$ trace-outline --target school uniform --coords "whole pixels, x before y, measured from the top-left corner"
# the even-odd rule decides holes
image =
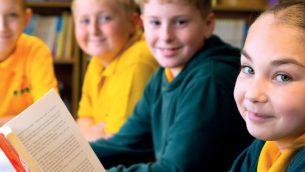
[[[57,86],[57,82],[54,71],[52,55],[46,44],[39,39],[33,36],[22,34],[18,40],[14,51],[7,59],[0,63],[0,82],[1,80],[0,89],[0,117],[10,116],[18,114],[30,105],[48,91],[52,88],[58,90]]]
[[[252,138],[248,133],[244,122],[237,109],[233,96],[233,91],[236,78],[239,72],[240,60],[240,54],[238,49],[235,49],[221,41],[218,37],[214,36],[207,40],[204,46],[189,62],[179,75],[171,82],[168,81],[164,73],[164,68],[160,68],[153,76],[146,88],[142,97],[134,109],[133,113],[117,134],[109,140],[100,139],[90,144],[103,165],[111,171],[154,171],[158,172],[183,171],[227,171],[239,153],[251,143]]]
[[[136,103],[142,95],[145,85],[153,73],[159,66],[147,47],[144,37],[142,33],[138,33],[136,40],[119,56],[114,59],[107,67],[104,67],[101,60],[97,57],[93,57],[90,62],[86,72],[83,84],[82,95],[78,112],[78,117],[90,117],[97,123],[102,122],[106,122],[105,131],[108,133],[116,133],[124,123],[132,111]]]
[[[250,146],[241,153],[232,166],[230,172],[257,172],[258,170],[258,164],[261,153],[264,146],[266,142],[264,141],[259,140],[255,140]],[[305,170],[305,148],[303,147],[296,151],[290,159],[286,168],[280,170],[287,172],[300,172]]]

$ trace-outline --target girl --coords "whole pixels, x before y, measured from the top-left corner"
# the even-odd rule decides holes
[[[257,171],[262,172],[301,171],[305,170],[305,96],[305,0],[289,1],[277,5],[263,13],[252,25],[247,36],[241,57],[241,71],[236,82],[234,94],[238,108],[247,125],[247,128],[251,135],[257,138],[250,147],[243,152],[235,162],[231,171],[244,171],[251,172]]]

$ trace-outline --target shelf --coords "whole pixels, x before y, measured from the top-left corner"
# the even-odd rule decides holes
[[[71,12],[70,6],[71,4],[71,2],[28,2],[27,4],[29,8],[31,8],[34,13],[37,13],[41,15],[56,15],[61,14],[64,12]]]
[[[217,12],[217,11],[220,12],[243,12],[247,13],[256,12],[261,12],[265,10],[267,8],[265,7],[258,7],[242,6],[223,6],[219,5],[215,7],[213,7],[213,10]]]
[[[216,18],[231,19],[242,19],[246,21],[250,24],[255,20],[260,13],[264,11],[267,7],[261,6],[253,6],[231,5],[218,5],[212,8],[216,15]]]
[[[71,64],[71,65],[75,63],[74,62],[71,58],[71,60],[54,60],[54,64],[58,65],[62,65]]]
[[[212,8],[216,11],[237,12],[253,12],[262,11],[266,9],[266,7],[260,7],[242,6],[234,6],[222,5],[218,5]],[[27,4],[29,7],[38,8],[40,7],[45,8],[70,8],[71,2],[28,2]]]
[[[41,7],[46,8],[46,7],[57,8],[70,8],[70,6],[71,2],[29,2],[26,4],[30,7],[37,8]]]

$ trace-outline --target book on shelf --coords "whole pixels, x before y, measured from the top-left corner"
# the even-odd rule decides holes
[[[68,60],[72,60],[73,55],[74,56],[73,52],[74,42],[74,35],[73,24],[73,20],[71,15],[68,15],[67,22],[66,35],[65,42],[64,55],[63,53],[64,59]]]
[[[67,109],[58,94],[53,89],[13,119],[0,128],[0,146],[4,153],[0,154],[1,155],[8,159],[8,166],[13,166],[17,172],[22,172],[33,171],[37,172],[52,171],[78,171],[95,172],[106,171],[102,165],[88,143],[80,132],[72,116]]]
[[[36,15],[34,20],[36,20],[35,23],[36,23],[35,28],[35,33],[34,31],[35,36],[36,36],[42,39],[47,45],[51,51],[53,51],[52,50],[54,46],[56,30],[57,18],[57,16],[42,16]]]
[[[65,43],[67,32],[68,21],[69,19],[70,14],[69,14],[66,12],[64,12],[62,16],[62,23],[61,21],[62,25],[61,28],[58,30],[59,32],[56,42],[56,48],[55,55],[55,59],[64,59]]]
[[[24,32],[27,34],[37,36],[46,43],[52,53],[55,60],[71,60],[73,55],[74,38],[73,31],[73,20],[71,14],[67,13],[68,12],[63,12],[63,14],[58,16],[46,16],[37,14],[33,15],[29,23]]]
[[[57,27],[56,49],[55,54],[55,59],[66,60],[72,60],[73,54],[74,38],[73,25],[73,21],[72,16],[68,13],[63,13],[62,17],[61,18],[61,27],[60,25],[58,29]]]

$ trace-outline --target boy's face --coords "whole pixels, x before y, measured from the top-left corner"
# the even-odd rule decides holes
[[[23,32],[30,17],[25,11],[22,7],[21,2],[21,0],[0,0],[0,62],[6,59],[13,51],[15,47],[17,41],[19,37]]]
[[[304,43],[301,38],[305,38],[296,29],[289,26],[274,24],[274,17],[271,13],[258,19],[250,28],[241,57],[241,71],[236,82],[234,94],[237,105],[242,116],[246,122],[249,132],[254,136],[260,139],[267,140],[276,140],[281,146],[305,132],[305,54]]]
[[[123,8],[117,5],[117,2],[113,2],[113,0],[76,0],[76,3],[74,7],[75,31],[77,41],[81,48],[87,53],[92,56],[98,56],[105,60],[110,60],[118,55],[122,51],[129,39],[131,33],[134,32],[134,26],[131,22],[131,16],[127,16]]]
[[[164,67],[170,68],[177,73],[181,71],[185,65],[204,44],[204,40],[210,36],[213,31],[214,18],[210,15],[207,19],[203,19],[202,16],[197,8],[182,1],[176,1],[169,3],[162,3],[158,0],[150,0],[143,5],[142,12],[142,21],[143,19],[145,33],[148,45],[160,65]]]

